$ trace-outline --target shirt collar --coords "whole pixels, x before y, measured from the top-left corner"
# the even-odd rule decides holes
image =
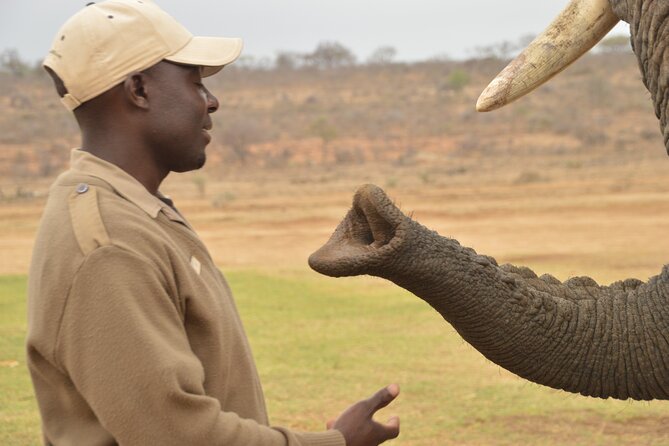
[[[153,218],[156,218],[161,210],[171,219],[184,222],[180,215],[157,197],[153,195],[136,179],[121,168],[90,153],[79,149],[74,149],[71,153],[71,168],[76,171],[84,173],[100,179],[107,183],[120,195],[140,208]],[[165,197],[159,192],[157,193],[162,197]]]

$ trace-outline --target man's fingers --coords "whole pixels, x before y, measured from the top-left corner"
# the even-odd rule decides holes
[[[385,425],[383,424],[377,423],[382,431],[383,433],[383,441],[396,438],[399,436],[400,430],[400,422],[399,417],[393,416],[395,417],[391,417]]]
[[[377,411],[382,408],[385,407],[396,398],[400,390],[398,384],[392,384],[380,390],[375,394],[369,398],[368,402],[370,403],[372,409],[372,413]]]
[[[336,420],[337,419],[331,419],[326,422],[326,429],[328,430],[332,429]]]

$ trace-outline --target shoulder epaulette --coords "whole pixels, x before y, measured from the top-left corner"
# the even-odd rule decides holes
[[[69,197],[69,208],[72,225],[76,239],[84,255],[87,255],[98,247],[105,246],[110,244],[110,239],[102,220],[99,208],[96,188],[86,183],[79,183]]]

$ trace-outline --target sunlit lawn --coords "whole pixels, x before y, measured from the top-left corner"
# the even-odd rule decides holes
[[[371,279],[328,279],[303,271],[276,273],[244,270],[229,272],[227,276],[232,286],[252,344],[266,393],[272,423],[302,430],[321,430],[326,422],[353,401],[366,396],[387,383],[397,382],[403,387],[400,399],[379,417],[383,419],[398,413],[402,420],[402,434],[396,445],[552,445],[669,444],[667,403],[636,403],[593,400],[532,385],[505,372],[484,359],[470,347],[428,306],[413,296],[391,285]],[[24,359],[25,309],[25,277],[0,277],[0,445],[39,445],[39,420]]]

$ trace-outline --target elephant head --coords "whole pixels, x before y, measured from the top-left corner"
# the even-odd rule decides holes
[[[631,278],[605,287],[586,277],[573,278],[563,283],[548,275],[538,276],[528,268],[497,264],[495,260],[460,245],[456,240],[440,236],[403,214],[378,187],[366,185],[355,194],[353,206],[327,243],[309,258],[310,267],[324,274],[337,277],[367,274],[385,278],[414,293],[433,307],[473,346],[492,361],[526,379],[555,388],[601,398],[636,399],[669,399],[669,265],[645,283]],[[486,110],[501,106],[517,98],[556,74],[597,42],[620,18],[630,23],[633,49],[637,55],[645,83],[651,93],[666,141],[668,132],[666,122],[669,76],[663,57],[668,36],[669,1],[637,0],[574,0],[552,26],[500,74],[479,100],[479,109]]]

